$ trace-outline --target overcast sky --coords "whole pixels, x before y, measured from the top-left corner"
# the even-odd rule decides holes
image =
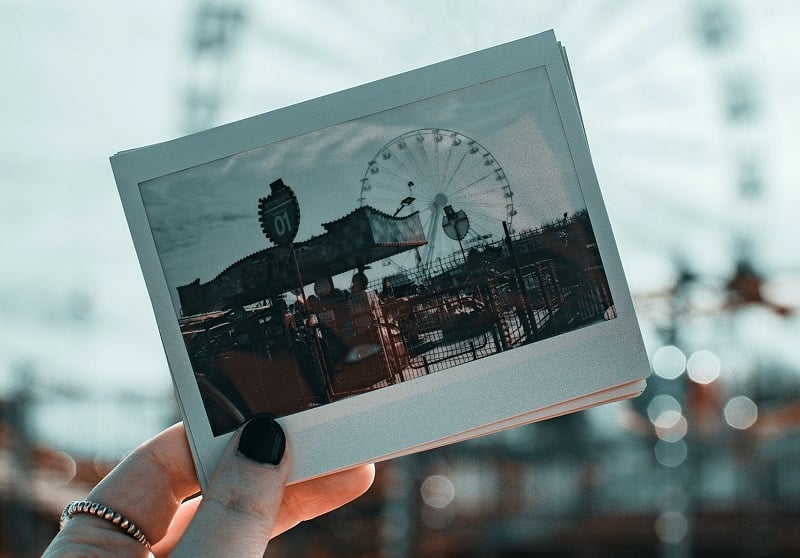
[[[432,148],[428,160],[418,154],[417,166],[428,165],[420,177],[403,175],[399,185],[383,184],[370,173],[374,190],[365,193],[368,204],[391,215],[408,193],[405,181],[413,177],[423,189],[422,179],[439,180],[436,173],[446,177],[432,190],[450,195],[448,202],[458,210],[466,210],[479,234],[492,234],[495,241],[503,238],[502,221],[511,219],[506,210],[508,199],[489,168],[489,179],[469,187],[488,172],[481,153],[469,154],[468,138],[475,138],[501,165],[514,196],[514,224],[517,230],[528,230],[586,207],[546,68],[541,67],[323,129],[145,182],[140,189],[167,281],[177,302],[176,287],[198,279],[206,283],[234,262],[271,245],[260,231],[256,212],[258,199],[269,194],[268,184],[281,177],[294,189],[300,205],[301,221],[297,242],[325,233],[322,224],[336,220],[357,209],[367,162],[377,159],[379,172],[389,174],[391,161],[376,155],[381,147],[397,136],[422,128],[454,129],[466,135],[462,143],[452,148],[449,136],[440,143],[442,161],[447,161],[448,148],[458,152],[447,164],[434,161]],[[438,255],[447,255],[458,246],[434,230],[428,241],[441,246]],[[430,214],[422,199],[413,208],[424,212],[423,227],[427,233]],[[409,139],[409,150],[420,150],[417,139]],[[407,154],[394,148],[394,160]],[[581,136],[571,138],[579,151]],[[571,97],[561,100],[569,107]],[[395,168],[402,173],[414,169]]]

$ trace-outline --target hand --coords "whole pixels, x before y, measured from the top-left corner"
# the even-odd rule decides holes
[[[276,422],[268,418],[256,418],[235,433],[203,496],[184,501],[200,491],[183,425],[177,424],[146,442],[134,451],[91,491],[87,499],[107,506],[132,521],[147,537],[156,556],[262,556],[269,539],[304,521],[339,507],[361,495],[370,487],[374,478],[374,466],[368,465],[287,486],[286,482],[290,459],[290,448],[284,452],[285,437]],[[146,548],[110,522],[87,513],[79,513],[69,520],[44,553],[45,557],[68,556],[148,556]]]

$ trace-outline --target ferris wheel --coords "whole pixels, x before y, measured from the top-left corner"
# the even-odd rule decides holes
[[[460,249],[459,242],[446,234],[442,226],[451,212],[463,212],[470,224],[463,241],[464,247],[502,238],[504,220],[510,228],[515,213],[512,189],[505,172],[492,154],[479,142],[457,131],[435,128],[414,130],[400,135],[381,147],[369,162],[361,182],[359,206],[367,205],[391,215],[399,216],[418,211],[428,244],[416,253],[395,256],[385,263],[408,269],[416,265],[428,266]]]

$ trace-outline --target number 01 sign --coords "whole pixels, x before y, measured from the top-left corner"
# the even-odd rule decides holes
[[[295,195],[291,188],[280,179],[270,183],[271,193],[268,197],[259,199],[259,219],[262,230],[268,239],[278,246],[288,246],[292,243],[299,228],[300,215],[299,204]]]

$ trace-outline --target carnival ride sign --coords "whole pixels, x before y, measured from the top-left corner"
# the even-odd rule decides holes
[[[442,226],[443,230],[448,237],[454,240],[461,242],[466,236],[469,231],[470,226],[468,217],[463,210],[455,211],[451,205],[448,205],[443,208],[445,214],[442,221]]]
[[[258,213],[262,231],[268,239],[278,246],[287,246],[291,245],[299,229],[300,217],[299,203],[292,189],[279,178],[270,184],[272,192],[268,197],[259,199],[259,206]]]

